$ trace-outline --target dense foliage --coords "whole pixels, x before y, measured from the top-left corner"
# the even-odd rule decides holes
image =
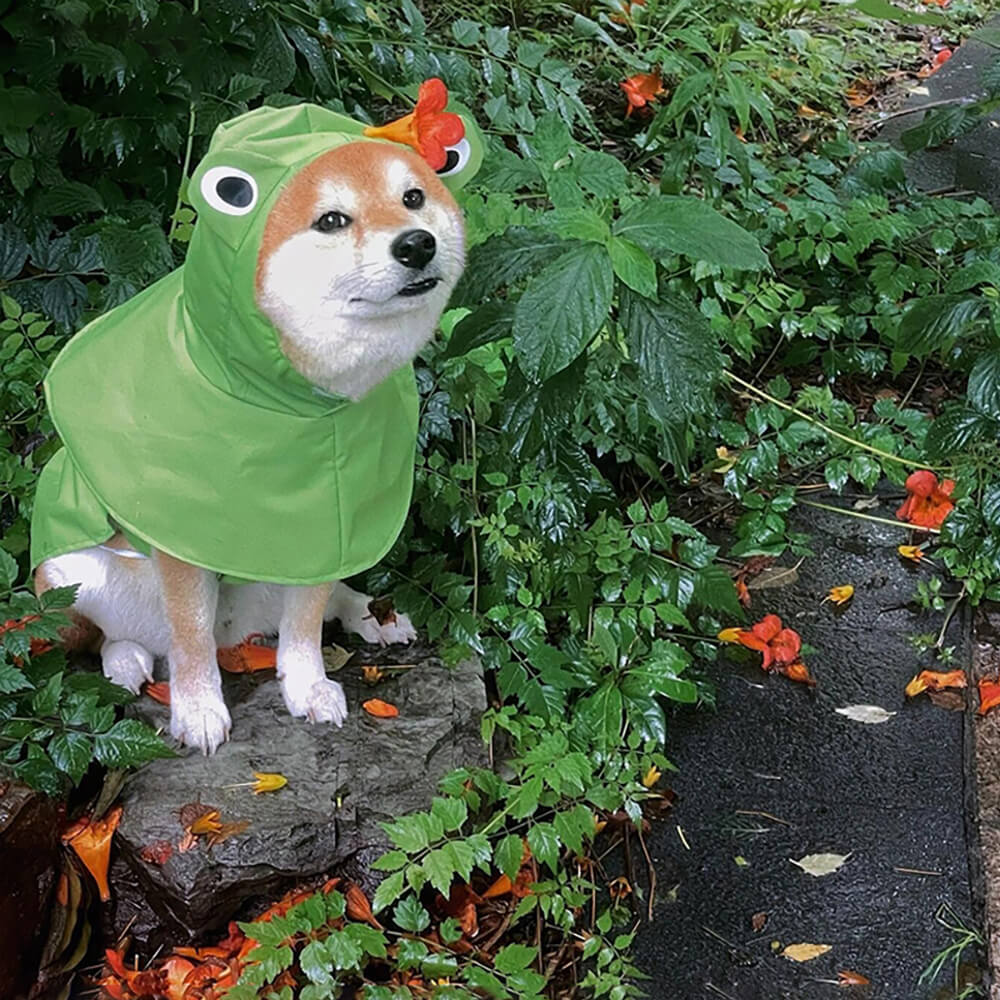
[[[877,75],[880,60],[916,61],[919,43],[864,15],[894,10],[874,0],[827,10],[811,0],[752,0],[742,3],[465,4],[328,0],[246,4],[225,0],[45,0],[0,12],[6,36],[0,109],[0,195],[11,210],[0,225],[2,558],[11,582],[24,563],[35,474],[58,445],[41,404],[39,383],[54,353],[86,319],[121,302],[181,262],[194,218],[183,185],[216,124],[250,107],[309,99],[373,122],[404,106],[420,81],[436,74],[479,115],[490,142],[485,167],[463,199],[471,247],[466,274],[444,318],[442,337],[421,358],[422,418],[414,509],[402,539],[365,584],[393,598],[452,659],[475,651],[493,674],[499,699],[484,721],[486,736],[505,730],[513,758],[504,774],[464,770],[448,776],[432,809],[394,822],[376,907],[391,931],[330,931],[340,915],[313,902],[264,948],[234,997],[261,997],[295,963],[305,1000],[330,996],[383,955],[436,981],[439,996],[537,997],[547,987],[538,949],[574,937],[589,964],[583,988],[596,996],[629,997],[628,932],[614,936],[611,922],[628,908],[605,904],[590,918],[593,872],[578,864],[600,817],[623,815],[636,824],[654,794],[642,780],[662,758],[670,703],[711,699],[703,664],[714,657],[714,634],[742,614],[718,547],[681,514],[732,503],[740,512],[728,558],[807,550],[789,518],[805,481],[823,479],[833,491],[902,481],[912,468],[945,467],[960,486],[937,551],[973,599],[1000,596],[1000,481],[995,479],[1000,386],[998,218],[982,199],[920,196],[905,183],[903,153],[856,139],[843,106],[848,86]],[[58,651],[31,658],[26,629],[3,634],[8,663],[0,667],[0,738],[17,773],[52,792],[96,759],[110,765],[158,751],[136,730],[132,757],[113,760],[114,694],[89,674],[63,675]],[[519,874],[525,844],[542,873],[510,917],[516,942],[484,964],[456,950],[453,925],[428,935],[430,898],[460,883]],[[979,105],[945,110],[906,134],[910,150],[957,135],[998,100],[1000,73],[991,73]],[[620,80],[657,68],[667,91],[627,120]],[[976,10],[956,0],[949,15],[896,13],[910,22],[946,24],[954,35]],[[39,613],[22,594],[0,618]],[[369,1000],[411,993],[375,984]]]

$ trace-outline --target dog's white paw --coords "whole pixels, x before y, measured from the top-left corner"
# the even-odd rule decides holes
[[[381,626],[374,616],[367,612],[366,607],[366,614],[350,621],[341,622],[345,630],[359,635],[366,643],[384,646],[397,643],[406,644],[413,642],[417,637],[417,633],[408,616],[396,611],[391,619]]]
[[[289,711],[293,716],[306,718],[311,722],[331,722],[340,727],[348,715],[346,699],[342,686],[337,682],[326,678],[313,682],[307,687],[303,686],[299,688],[286,677],[282,684],[283,696]]]
[[[108,641],[104,643],[101,649],[102,669],[105,676],[112,682],[129,690],[134,694],[138,694],[143,684],[153,679],[153,658],[149,651],[137,643],[129,640]]]
[[[178,689],[178,685],[171,685],[171,714],[170,733],[178,742],[201,750],[204,755],[213,754],[220,745],[228,739],[231,727],[231,717],[220,692],[208,690],[194,695],[184,695]]]

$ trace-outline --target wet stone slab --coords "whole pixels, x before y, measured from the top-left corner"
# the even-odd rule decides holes
[[[233,718],[232,738],[211,758],[185,750],[179,758],[155,761],[131,777],[122,795],[123,819],[116,841],[114,930],[127,928],[140,948],[198,939],[221,927],[252,901],[273,899],[299,881],[324,874],[345,874],[371,887],[367,866],[387,844],[379,822],[429,805],[439,779],[454,767],[484,762],[478,722],[486,704],[481,667],[471,660],[449,669],[427,648],[409,647],[385,651],[363,650],[334,676],[345,686],[350,714],[342,729],[291,718],[284,706],[273,673],[224,677],[225,696]],[[184,834],[179,811],[192,802],[219,809],[221,823],[246,823],[248,828],[210,849],[202,842],[187,852],[177,850]],[[226,788],[252,781],[254,771],[282,773],[288,785],[276,793],[254,795],[248,787]],[[413,669],[385,670],[386,679],[373,688],[362,683],[360,664],[393,662],[414,664]],[[399,718],[377,719],[361,710],[361,702],[376,696],[399,707]],[[142,715],[155,726],[167,727],[169,710],[144,697],[138,703]],[[169,856],[161,866],[144,858],[143,852],[167,844]]]
[[[648,992],[660,1000],[813,1000],[842,992],[817,980],[836,980],[838,970],[855,970],[870,979],[877,1000],[923,1000],[938,988],[917,983],[922,970],[951,939],[934,917],[941,904],[949,904],[961,920],[977,924],[978,848],[971,808],[965,713],[938,708],[924,696],[906,701],[904,686],[921,669],[941,666],[915,650],[908,636],[939,631],[943,614],[907,608],[919,581],[931,573],[899,560],[895,547],[908,540],[899,529],[805,508],[798,527],[810,533],[812,551],[789,586],[755,592],[750,621],[775,611],[816,650],[805,657],[819,683],[816,690],[763,674],[753,659],[722,658],[713,671],[718,694],[717,711],[685,709],[673,715],[667,754],[680,770],[670,781],[679,798],[667,822],[654,826],[649,843],[659,882],[653,923],[639,934],[640,966],[654,978]],[[819,878],[803,872],[789,860],[826,852],[851,856],[839,871]],[[866,725],[837,714],[835,708],[870,703],[897,714],[884,724]],[[969,666],[968,622],[956,615],[946,637],[955,648],[955,667]],[[797,964],[777,954],[787,945],[801,942],[832,945],[829,953]],[[821,602],[830,587],[849,583],[857,588],[852,603],[841,611]],[[755,933],[750,922],[755,913],[767,914],[764,929]],[[898,499],[869,512],[891,518]]]

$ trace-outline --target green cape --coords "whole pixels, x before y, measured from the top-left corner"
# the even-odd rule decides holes
[[[419,402],[411,365],[404,366],[356,403],[323,392],[296,371],[281,352],[274,327],[255,305],[254,278],[259,244],[269,211],[290,179],[309,162],[335,146],[362,139],[363,123],[306,103],[282,109],[260,108],[220,126],[188,189],[199,216],[184,266],[83,328],[57,357],[44,384],[50,413],[65,447],[50,460],[39,478],[32,521],[31,564],[108,540],[119,525],[141,550],[153,546],[186,561],[233,578],[303,585],[348,577],[375,564],[396,541],[410,503]],[[257,199],[245,214],[225,214],[204,201],[200,181],[207,171],[222,165],[249,173],[257,187]],[[464,167],[441,180],[455,189],[478,169],[482,146],[475,125],[464,115],[471,155]]]

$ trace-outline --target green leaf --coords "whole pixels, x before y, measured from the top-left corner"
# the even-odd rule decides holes
[[[422,861],[421,866],[433,886],[444,896],[448,896],[455,871],[451,854],[444,847],[427,852]]]
[[[522,837],[513,834],[505,837],[496,847],[494,853],[494,859],[497,867],[513,882],[520,869],[523,852]]]
[[[989,415],[1000,415],[1000,349],[995,348],[980,353],[970,373],[967,392],[969,402],[978,409]]]
[[[171,757],[175,755],[150,726],[135,719],[122,719],[105,732],[98,734],[95,740],[95,755],[98,761],[107,767],[115,768],[135,766],[156,758]]]
[[[594,832],[594,818],[592,813],[584,804],[579,804],[572,809],[561,811],[555,815],[553,823],[560,840],[576,854],[582,853],[585,841],[591,838]]]
[[[558,863],[560,847],[560,842],[558,834],[552,823],[546,822],[533,823],[529,828],[527,836],[528,843],[534,857],[547,866],[554,872],[558,870]]]
[[[495,969],[500,972],[508,975],[528,968],[535,960],[537,956],[537,948],[518,944],[512,944],[504,947],[495,955],[493,964]]]
[[[64,789],[64,782],[59,771],[44,750],[34,742],[27,745],[27,759],[15,764],[13,771],[17,778],[30,786],[51,796],[60,796]]]
[[[389,872],[398,870],[405,866],[408,860],[408,856],[405,852],[398,850],[394,850],[385,853],[372,863],[372,868],[379,871],[385,871]]]
[[[416,897],[411,895],[398,904],[393,914],[396,924],[403,930],[418,934],[425,930],[430,924],[430,916]]]
[[[377,913],[384,909],[398,898],[404,890],[404,875],[403,871],[397,871],[382,881],[377,887],[372,904],[373,911]]]
[[[984,490],[981,505],[981,512],[984,520],[993,528],[1000,528],[1000,483],[993,483]]]
[[[921,357],[936,351],[946,351],[959,337],[975,328],[986,307],[985,300],[980,297],[949,295],[931,295],[910,303],[901,318],[895,346],[897,350]]]
[[[626,289],[620,297],[620,321],[625,333],[629,350],[641,373],[647,392],[658,401],[662,410],[680,419],[708,410],[713,398],[712,389],[722,370],[722,359],[715,346],[715,338],[706,319],[686,300],[674,296],[654,302]]]
[[[9,590],[14,584],[19,573],[19,568],[15,559],[4,549],[0,547],[0,590]]]
[[[523,819],[536,811],[542,791],[542,778],[536,775],[526,781],[510,796],[509,805],[512,817],[516,819]]]
[[[0,663],[0,694],[7,694],[24,690],[31,689],[33,685],[19,668],[7,663]]]
[[[345,933],[350,937],[355,940],[367,955],[383,958],[386,957],[386,951],[387,941],[384,933],[374,928],[361,923],[349,923],[345,928]]]
[[[954,403],[946,406],[938,417],[933,420],[925,438],[925,448],[929,459],[949,458],[966,450],[973,442],[982,441],[994,444],[1000,433],[1000,421],[973,408],[960,404]]]
[[[691,197],[662,195],[645,199],[626,212],[614,226],[615,234],[638,244],[655,257],[682,254],[691,258],[739,270],[763,270],[769,266],[767,258],[752,235],[701,200]]]
[[[332,930],[324,942],[324,950],[329,960],[336,970],[357,969],[364,953],[359,943],[349,934],[343,931]]]
[[[476,309],[498,288],[511,285],[542,265],[551,263],[561,255],[578,245],[546,227],[531,228],[514,226],[474,247],[469,252],[464,274],[451,299],[451,306],[469,306]]]
[[[28,257],[29,247],[20,229],[10,222],[6,221],[0,224],[0,281],[15,278],[19,275]]]
[[[330,967],[330,960],[326,952],[325,942],[314,940],[305,945],[299,956],[299,964],[302,971],[313,984],[332,984],[333,978]]]
[[[81,182],[73,181],[55,185],[45,190],[38,201],[38,209],[45,214],[55,216],[68,216],[105,211],[105,205],[103,199],[95,189]]]
[[[936,147],[970,132],[978,126],[986,114],[994,110],[999,102],[994,99],[967,104],[956,104],[950,107],[935,109],[926,113],[922,121],[917,125],[904,131],[900,136],[900,141],[904,149],[909,153],[924,149]]]
[[[511,336],[514,317],[514,305],[507,302],[489,302],[465,317],[457,323],[448,339],[442,357],[447,359],[461,356],[474,349],[497,340]]]
[[[543,381],[565,368],[579,356],[607,319],[614,285],[613,272],[605,247],[588,244],[571,250],[546,267],[533,281],[517,303],[514,321],[514,343],[521,370],[537,381]]]
[[[586,150],[574,156],[574,165],[579,182],[587,190],[599,198],[618,198],[627,191],[628,179],[628,169],[617,157],[597,151]]]
[[[296,72],[295,52],[274,15],[268,12],[257,24],[254,33],[252,72],[268,81],[274,91],[282,91],[290,85]]]
[[[435,797],[432,802],[431,813],[442,821],[445,832],[457,831],[467,819],[468,813],[468,807],[463,800],[456,798],[449,798]]]
[[[892,20],[901,23],[939,24],[946,23],[946,18],[939,14],[930,12],[916,13],[897,6],[885,0],[855,0],[852,6],[863,14],[882,20]]]
[[[50,677],[43,687],[36,692],[32,699],[32,710],[35,715],[42,717],[55,714],[62,691],[63,673],[56,673]]]
[[[581,700],[577,706],[576,719],[599,746],[606,747],[618,746],[621,734],[623,706],[622,692],[611,679],[601,685],[595,693]]]
[[[657,292],[656,262],[640,247],[631,241],[617,236],[611,236],[607,244],[608,251],[615,274],[627,286],[641,295],[651,298],[655,297]]]

